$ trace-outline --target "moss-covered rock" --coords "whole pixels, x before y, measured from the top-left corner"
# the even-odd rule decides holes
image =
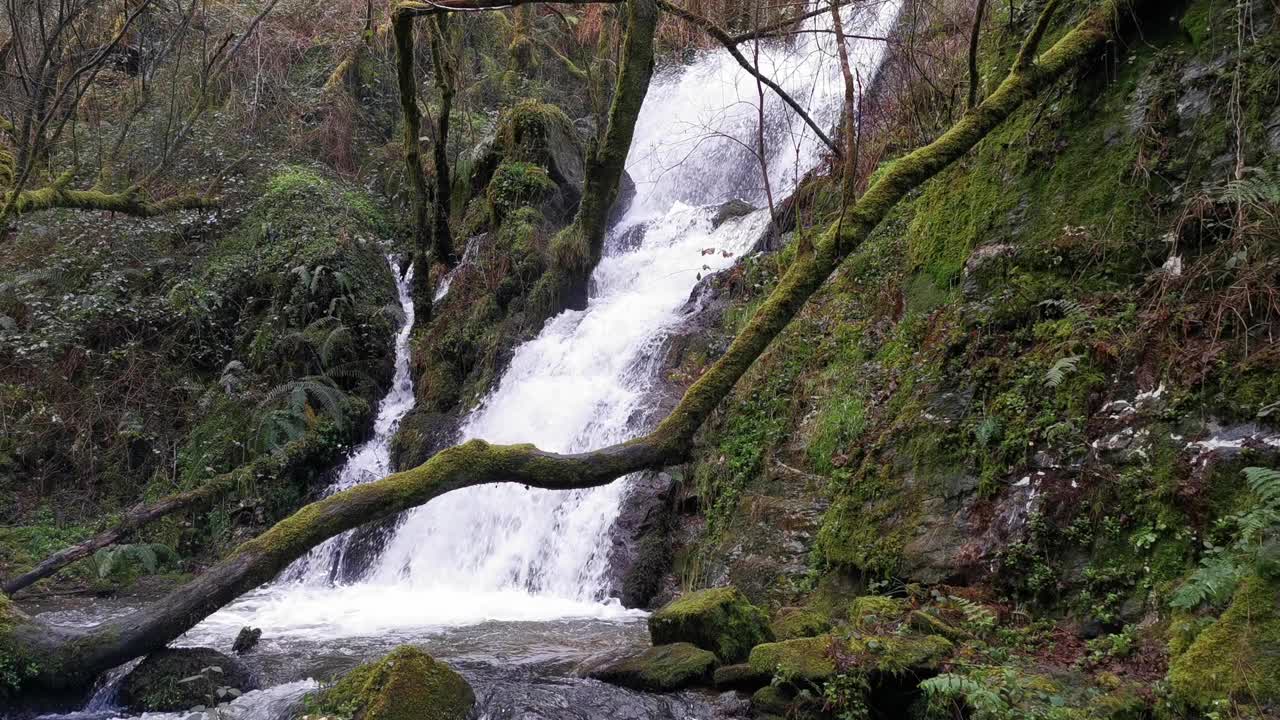
[[[755,645],[773,639],[765,612],[752,604],[734,586],[695,591],[685,594],[649,616],[649,628],[654,644],[659,645],[677,642],[688,642],[715,653],[723,662],[732,663],[745,659]]]
[[[906,603],[901,599],[882,596],[862,596],[854,599],[849,608],[849,621],[857,628],[864,628],[873,627],[897,620],[906,612]]]
[[[823,613],[814,609],[790,607],[780,609],[775,615],[770,627],[775,639],[781,641],[816,636],[829,631],[832,626],[831,620]]]
[[[123,707],[134,712],[180,711],[203,705],[210,706],[227,701],[237,694],[256,688],[256,683],[247,668],[236,659],[209,648],[173,648],[160,650],[150,654],[122,680],[120,688],[120,701]]]
[[[771,682],[772,674],[760,672],[748,663],[738,663],[717,668],[713,675],[713,684],[717,689],[726,690],[738,690],[753,691]]]
[[[831,651],[833,643],[841,642],[832,635],[822,635],[815,637],[803,638],[757,645],[750,653],[748,664],[755,672],[767,674],[788,680],[822,681],[836,674],[837,668]]]
[[[674,643],[649,648],[642,652],[606,666],[590,673],[592,677],[610,683],[639,690],[670,691],[692,686],[709,684],[718,662],[714,654],[689,643]]]
[[[362,665],[349,672],[330,688],[309,699],[307,705],[308,712],[353,720],[464,720],[476,702],[474,692],[466,680],[446,665],[435,660],[421,650],[411,646],[402,646],[379,660]]]
[[[783,688],[777,686],[769,685],[759,689],[752,695],[751,702],[752,708],[755,712],[768,716],[785,716],[792,699],[789,693]]]
[[[1210,707],[1215,701],[1234,699],[1266,704],[1280,702],[1280,581],[1251,577],[1243,582],[1236,592],[1230,606],[1217,621],[1203,630],[1183,653],[1172,661],[1168,677],[1175,699],[1194,707]]]

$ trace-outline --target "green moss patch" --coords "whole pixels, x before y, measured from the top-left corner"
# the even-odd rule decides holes
[[[413,646],[402,646],[381,659],[355,668],[340,679],[334,686],[307,700],[309,713],[328,715],[349,720],[465,720],[475,703],[475,695],[468,683],[452,669]]]
[[[639,654],[592,672],[591,676],[606,682],[636,689],[656,691],[671,691],[697,685],[707,685],[711,680],[713,671],[719,663],[714,654],[689,643],[674,643],[651,647]]]
[[[772,638],[766,613],[752,604],[735,587],[724,587],[689,592],[652,614],[649,619],[649,630],[655,645],[682,642],[688,642],[715,653],[723,662],[732,663],[745,659],[753,646]]]

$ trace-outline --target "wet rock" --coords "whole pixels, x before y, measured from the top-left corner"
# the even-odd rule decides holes
[[[770,683],[772,677],[771,673],[763,673],[754,668],[748,662],[718,667],[713,674],[713,684],[718,689],[753,691]]]
[[[262,630],[258,628],[253,628],[246,626],[241,629],[237,635],[233,643],[232,650],[238,655],[242,655],[251,651],[257,646],[262,634]]]
[[[648,225],[644,223],[638,223],[627,228],[611,239],[612,249],[616,252],[624,253],[633,251],[639,248],[647,235]]]
[[[718,228],[726,222],[730,220],[745,216],[757,210],[752,204],[740,199],[734,199],[721,204],[717,209],[711,220],[712,229]]]
[[[675,643],[649,648],[640,653],[589,672],[589,676],[602,681],[638,690],[669,691],[708,684],[712,678],[712,672],[718,664],[715,654],[688,643]]]
[[[509,720],[672,720],[718,720],[743,716],[738,710],[732,710],[696,691],[682,691],[658,694],[634,690],[587,678],[548,677],[536,675],[493,678],[495,669],[484,672],[489,681],[478,694],[475,717]]]
[[[751,700],[752,709],[761,715],[785,717],[787,713],[792,699],[792,694],[784,688],[769,685],[760,689],[753,694]]]
[[[611,226],[617,223],[629,210],[637,194],[637,187],[632,177],[624,170],[619,183],[618,193],[610,212],[608,224]]]
[[[123,707],[134,713],[183,711],[201,705],[210,706],[229,700],[240,694],[257,688],[257,684],[248,670],[240,661],[210,648],[167,648],[152,653],[124,677],[120,686],[120,702]]]
[[[611,544],[609,556],[609,583],[625,607],[634,608],[647,607],[661,586],[663,577],[671,566],[672,556],[670,537],[671,510],[670,505],[674,483],[673,479],[667,472],[642,473],[631,482],[610,533]]]
[[[330,688],[319,693],[309,704],[315,714],[353,717],[362,720],[465,720],[476,703],[475,693],[465,679],[449,667],[412,646],[402,646],[381,659],[357,667],[345,675]]]
[[[686,593],[654,613],[649,618],[650,633],[655,645],[682,642],[688,642],[715,653],[723,662],[732,663],[745,659],[753,646],[772,639],[767,616],[761,609],[751,604],[741,592],[733,587],[720,587]]]

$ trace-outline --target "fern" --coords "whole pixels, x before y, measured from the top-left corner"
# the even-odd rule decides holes
[[[1175,608],[1190,610],[1206,603],[1220,604],[1230,597],[1249,566],[1258,564],[1268,550],[1268,538],[1280,524],[1280,471],[1270,468],[1250,467],[1241,471],[1257,501],[1253,506],[1228,518],[1226,522],[1235,527],[1230,545],[1222,547],[1211,547],[1196,570],[1175,592],[1170,603]]]
[[[1062,384],[1068,375],[1076,371],[1079,361],[1083,359],[1084,355],[1072,355],[1060,359],[1053,364],[1045,373],[1045,381],[1047,386],[1051,388],[1056,388]]]
[[[963,702],[972,712],[968,716],[976,720],[1003,720],[1021,716],[1015,714],[1015,709],[1005,696],[988,683],[980,683],[971,678],[953,673],[944,673],[921,682],[919,686],[934,707],[941,707],[947,702]]]
[[[1258,467],[1249,467],[1242,471],[1250,488],[1265,504],[1273,506],[1280,506],[1280,470]]]
[[[269,451],[298,438],[315,425],[320,414],[316,412],[317,408],[339,427],[345,427],[348,421],[346,410],[346,395],[328,376],[309,376],[282,384],[270,390],[259,404],[260,415],[255,443],[262,450]]]
[[[965,622],[978,634],[985,634],[995,627],[997,619],[994,613],[984,605],[971,600],[955,596],[948,597],[959,609],[965,618]]]
[[[1259,207],[1280,204],[1280,176],[1262,168],[1247,168],[1245,177],[1226,183],[1217,193],[1218,200],[1233,204]]]

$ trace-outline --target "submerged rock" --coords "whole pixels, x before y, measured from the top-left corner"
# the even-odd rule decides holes
[[[590,672],[591,677],[613,684],[640,690],[669,691],[709,683],[718,662],[714,654],[688,643],[676,643],[653,647]]]
[[[765,612],[750,603],[740,591],[733,587],[720,587],[686,593],[651,615],[649,619],[650,634],[655,645],[682,642],[688,642],[715,653],[722,662],[731,663],[745,659],[755,645],[773,639]]]
[[[232,648],[236,654],[242,655],[250,651],[257,646],[263,631],[259,628],[253,628],[246,626],[241,629],[237,635]]]
[[[247,691],[257,689],[257,684],[247,668],[238,660],[210,648],[167,648],[152,653],[123,678],[120,688],[120,701],[122,706],[132,712],[182,711],[202,705],[209,706],[230,700]]]
[[[445,664],[437,661],[416,647],[402,646],[381,659],[353,669],[330,688],[319,693],[308,707],[316,714],[345,716],[357,720],[462,720],[468,716],[476,701],[474,692],[465,679]]]

